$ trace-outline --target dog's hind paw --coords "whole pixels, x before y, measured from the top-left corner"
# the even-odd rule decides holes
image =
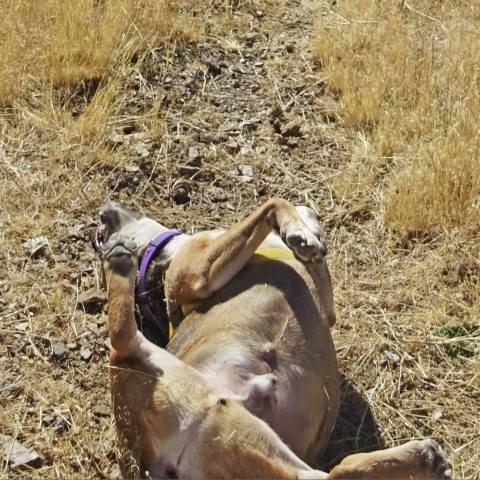
[[[420,452],[420,464],[425,473],[425,478],[429,478],[437,480],[450,480],[452,477],[452,465],[445,453],[437,442],[431,439],[429,439],[419,442]]]
[[[306,262],[318,262],[322,261],[327,252],[326,244],[323,238],[318,238],[310,231],[306,229],[297,229],[289,232],[285,235],[285,242],[299,260]]]
[[[114,233],[102,248],[102,254],[104,259],[112,266],[117,266],[123,264],[127,264],[134,263],[136,267],[137,246],[134,240],[120,233]]]

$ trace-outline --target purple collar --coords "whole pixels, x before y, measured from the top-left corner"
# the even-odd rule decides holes
[[[135,296],[140,308],[142,314],[147,321],[155,322],[156,320],[151,308],[149,300],[147,296],[149,292],[147,288],[146,275],[149,266],[155,254],[163,249],[173,237],[177,236],[183,233],[181,230],[168,230],[158,235],[156,238],[149,243],[142,257],[139,268],[139,276],[137,284],[135,288]]]

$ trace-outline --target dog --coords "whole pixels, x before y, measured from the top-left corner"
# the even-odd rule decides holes
[[[344,478],[451,479],[451,464],[439,445],[433,440],[413,441],[390,449],[348,456],[328,474],[313,468],[326,445],[335,423],[340,401],[340,382],[336,356],[330,330],[335,324],[332,283],[325,258],[327,251],[324,234],[313,211],[306,207],[296,207],[283,199],[270,199],[239,223],[226,230],[206,231],[192,235],[170,230],[153,220],[114,203],[107,204],[100,212],[100,222],[93,243],[101,255],[108,300],[108,328],[111,345],[110,360],[110,387],[117,432],[122,476],[130,478]],[[148,320],[161,319],[155,343],[147,339],[138,329],[135,314],[137,306]]]

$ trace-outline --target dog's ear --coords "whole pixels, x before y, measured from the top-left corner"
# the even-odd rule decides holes
[[[121,205],[116,202],[108,202],[100,211],[100,220],[107,227],[109,235],[110,235],[119,231],[128,224],[142,218],[142,215]]]

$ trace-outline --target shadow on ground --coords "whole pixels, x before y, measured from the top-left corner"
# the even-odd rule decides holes
[[[353,384],[349,379],[342,375],[341,392],[341,403],[337,421],[328,446],[319,463],[319,468],[324,471],[329,471],[344,458],[351,454],[371,451],[384,448],[380,434],[369,405],[366,400],[355,388]]]

